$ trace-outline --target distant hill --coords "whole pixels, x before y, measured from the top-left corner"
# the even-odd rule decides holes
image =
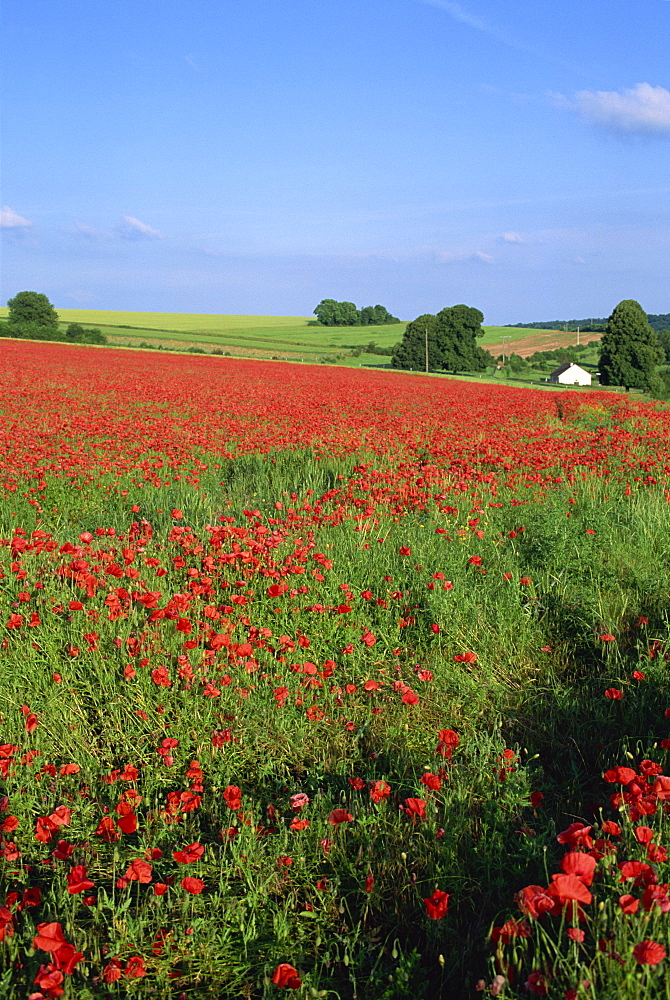
[[[602,332],[605,328],[608,318],[594,318],[583,319],[543,321],[528,323],[521,323],[507,324],[506,326],[519,328],[576,331],[578,327],[581,332]],[[666,314],[648,314],[648,320],[653,329],[658,331],[670,328],[670,313]]]

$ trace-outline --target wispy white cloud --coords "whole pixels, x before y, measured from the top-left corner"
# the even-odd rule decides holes
[[[417,0],[422,4],[437,8],[446,12],[456,21],[488,35],[506,46],[567,68],[574,72],[583,72],[582,68],[555,54],[550,51],[543,51],[509,34],[497,26],[467,10],[463,5],[455,0]]]
[[[670,91],[661,86],[653,86],[648,83],[638,83],[632,88],[620,91],[578,91],[571,100],[560,94],[553,95],[556,104],[580,116],[583,120],[617,134],[632,134],[666,136],[670,135]]]
[[[31,227],[34,224],[20,215],[8,206],[3,206],[0,212],[0,227],[11,229],[23,229]]]
[[[513,231],[509,231],[501,234],[496,238],[498,242],[509,244],[522,244],[526,242],[524,238],[517,232]]]
[[[87,224],[77,221],[73,229],[69,230],[74,234],[89,239],[101,239],[106,238],[108,234]]]
[[[134,240],[145,239],[164,239],[163,234],[135,217],[124,215],[121,222],[117,228],[117,233],[126,239]]]
[[[489,33],[497,34],[497,30],[487,23],[487,22],[466,10],[461,4],[452,0],[422,0],[422,2],[443,10],[450,14],[454,19],[476,29]]]
[[[460,250],[438,250],[435,255],[435,260],[439,263],[447,264],[477,262],[489,264],[494,262],[494,257],[486,253],[480,251]]]
[[[84,304],[92,302],[96,300],[96,296],[94,293],[81,289],[74,289],[66,294],[66,298],[70,299],[79,303]]]
[[[190,53],[185,56],[185,60],[189,66],[190,66],[194,69],[199,70],[200,68],[195,61]]]

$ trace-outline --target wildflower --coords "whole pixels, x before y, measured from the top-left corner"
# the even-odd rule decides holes
[[[302,982],[295,967],[287,963],[280,963],[276,967],[272,976],[272,983],[282,988],[293,989],[300,989]]]
[[[417,819],[426,820],[426,803],[424,799],[411,797],[406,799],[405,800],[405,810],[408,816],[412,816],[415,823]]]
[[[204,852],[204,846],[195,841],[182,850],[172,852],[174,860],[181,864],[186,864],[194,862],[200,859]]]
[[[186,876],[181,881],[181,885],[184,890],[190,894],[197,895],[203,892],[205,885],[201,879],[191,876]]]
[[[308,796],[304,793],[298,793],[290,796],[290,803],[292,808],[297,812],[309,804],[310,800]]]
[[[436,889],[430,898],[424,898],[424,900],[427,916],[432,919],[437,920],[442,919],[445,915],[448,908],[449,894],[443,891]]]
[[[373,783],[370,789],[370,799],[376,804],[389,797],[391,789],[387,782],[383,780],[378,780]]]
[[[637,963],[649,965],[656,965],[662,961],[666,956],[666,950],[661,944],[649,939],[645,939],[636,945],[633,949],[633,955]]]
[[[350,822],[354,820],[353,815],[343,808],[338,808],[333,810],[332,810],[328,817],[328,822],[330,825],[337,826],[344,822]]]

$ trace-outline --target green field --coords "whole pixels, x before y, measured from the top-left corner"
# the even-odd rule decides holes
[[[112,343],[136,347],[143,343],[156,347],[198,346],[206,349],[219,348],[232,354],[272,357],[290,360],[317,361],[327,359],[356,366],[370,363],[374,355],[363,354],[356,358],[349,352],[364,349],[372,340],[381,348],[391,348],[401,339],[406,326],[406,322],[377,327],[312,327],[310,317],[137,312],[81,309],[59,309],[62,328],[73,322],[100,328]],[[485,335],[480,342],[484,346],[500,343],[503,337],[516,341],[527,337],[533,333],[524,328],[485,326]],[[0,318],[6,318],[9,309],[0,307]],[[386,363],[383,356],[378,356],[380,365]]]

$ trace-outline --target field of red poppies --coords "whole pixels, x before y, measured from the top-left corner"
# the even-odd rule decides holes
[[[365,1000],[544,996],[566,1000],[669,997],[670,636],[670,411],[615,394],[552,393],[401,374],[0,341],[0,650],[0,991],[8,998],[270,998],[284,995]]]

